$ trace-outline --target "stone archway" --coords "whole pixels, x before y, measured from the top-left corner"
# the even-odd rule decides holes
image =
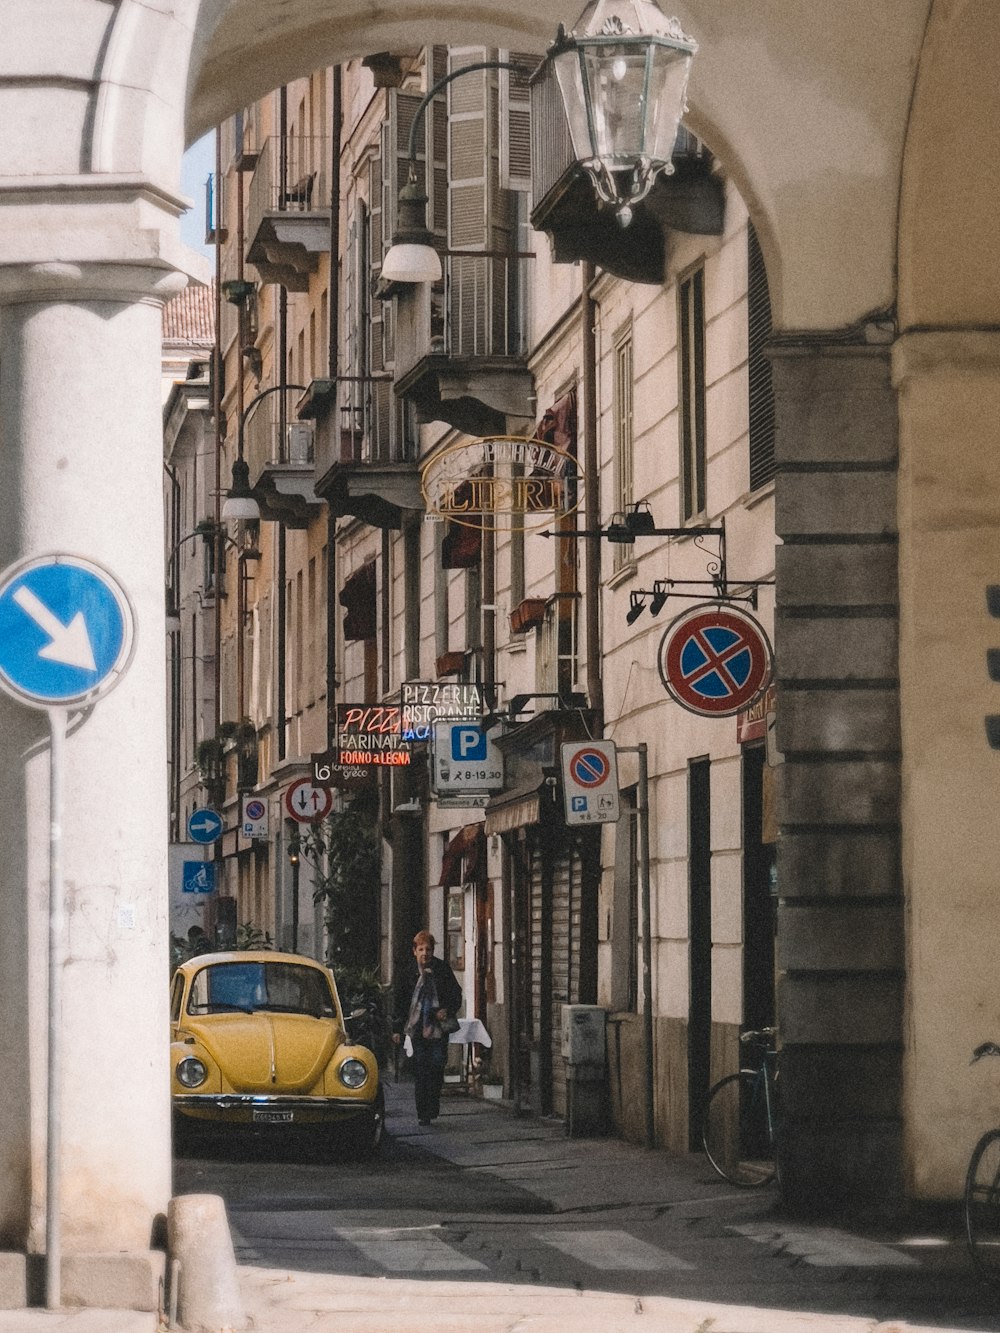
[[[164,989],[148,983],[163,961],[166,830],[163,737],[158,306],[189,266],[177,238],[181,146],[267,88],[326,61],[412,42],[415,13],[423,42],[466,34],[542,51],[559,21],[573,21],[557,0],[468,9],[457,3],[398,7],[373,23],[321,0],[177,0],[169,6],[132,0],[9,0],[0,66],[5,132],[0,148],[0,430],[6,479],[0,498],[0,565],[56,547],[98,559],[123,578],[137,604],[140,645],[127,681],[84,720],[74,739],[72,783],[79,796],[66,820],[66,875],[74,893],[65,1033],[79,1106],[67,1114],[66,1136],[74,1167],[65,1202],[67,1247],[81,1251],[142,1250],[169,1194]],[[948,209],[924,215],[930,168],[944,172],[930,123],[942,103],[957,117],[991,110],[983,33],[997,35],[989,0],[937,0],[929,41],[928,81],[919,88],[905,176],[903,228],[896,231],[900,170],[911,95],[931,0],[901,0],[883,22],[860,0],[820,8],[771,0],[748,26],[742,5],[687,0],[675,10],[702,44],[691,87],[691,126],[725,159],[756,219],[771,273],[778,332],[841,331],[894,304],[897,238],[907,330],[928,318],[951,334],[996,320],[996,294],[973,297],[972,263],[945,319],[941,284],[917,280],[928,259],[947,251]],[[36,717],[0,698],[0,841],[0,995],[7,1015],[0,1050],[26,1076],[0,1113],[0,1243],[37,1252],[44,1201],[44,957],[47,821],[46,739]],[[916,1089],[942,1043],[915,990],[928,969],[922,949],[937,926],[937,864],[916,829],[954,763],[922,757],[919,708],[946,676],[943,663],[929,686],[915,676],[915,664],[934,643],[934,603],[911,611],[925,587],[941,592],[940,567],[961,556],[970,594],[986,574],[986,515],[955,523],[946,504],[921,517],[905,460],[949,472],[949,459],[926,451],[940,424],[903,384],[907,537],[904,571],[904,744],[912,744],[906,849],[915,910],[929,914],[911,934],[911,1010],[918,1035],[911,1085]],[[975,461],[995,389],[993,333],[988,335],[976,411],[963,430],[965,453]],[[978,928],[992,846],[977,827],[978,888],[965,908],[970,928],[949,933],[953,960]],[[93,1052],[98,1000],[100,1025],[120,1035],[123,1089]],[[935,571],[912,559],[919,535],[942,524],[961,533],[952,547],[942,539]],[[978,761],[958,786],[971,797],[992,771]],[[978,164],[966,175],[952,163],[952,181],[985,180]],[[975,640],[971,595],[960,629]],[[901,382],[913,379],[910,359],[896,358]],[[985,203],[976,211],[976,235],[987,236]],[[118,807],[110,799],[124,780],[131,799]],[[948,845],[970,841],[967,819]],[[983,240],[967,254],[993,259]],[[951,397],[964,399],[955,370]]]

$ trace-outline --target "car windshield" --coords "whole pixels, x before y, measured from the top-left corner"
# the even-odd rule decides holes
[[[282,962],[229,962],[207,966],[198,972],[193,983],[187,1011],[193,1014],[264,1011],[303,1014],[318,1018],[331,1018],[336,1015],[330,987],[322,973],[313,968]]]

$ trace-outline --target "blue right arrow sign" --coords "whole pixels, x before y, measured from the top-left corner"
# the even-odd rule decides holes
[[[223,818],[216,812],[207,808],[196,808],[188,818],[187,829],[191,841],[201,844],[209,844],[215,842],[223,831]]]

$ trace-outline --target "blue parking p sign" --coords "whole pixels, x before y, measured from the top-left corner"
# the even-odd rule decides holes
[[[186,894],[211,894],[215,889],[215,872],[216,868],[214,862],[184,861],[183,868],[182,891]]]
[[[464,763],[486,760],[487,755],[487,741],[485,732],[477,725],[453,725],[451,733],[451,753],[453,762]]]

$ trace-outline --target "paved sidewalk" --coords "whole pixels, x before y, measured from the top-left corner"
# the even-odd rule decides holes
[[[768,1308],[681,1297],[652,1296],[561,1286],[393,1277],[352,1277],[243,1265],[239,1273],[254,1333],[484,1333],[611,1333],[659,1329],[667,1333],[943,1333],[996,1332],[1000,1323],[960,1319],[952,1329],[946,1319],[927,1324],[849,1314]],[[427,1129],[416,1125],[410,1084],[387,1084],[389,1132],[465,1169],[493,1174],[550,1203],[554,1221],[617,1209],[620,1217],[636,1218],[662,1208],[716,1207],[726,1186],[706,1173],[702,1159],[646,1150],[613,1138],[568,1139],[561,1123],[514,1116],[510,1108],[447,1092],[440,1119]],[[775,1209],[773,1192],[738,1192],[749,1235],[757,1224],[752,1220],[755,1206],[763,1220]],[[409,1203],[401,1199],[400,1227],[428,1221]],[[845,1236],[860,1249],[871,1241]],[[835,1289],[829,1299],[848,1304]],[[821,1240],[831,1229],[815,1228]],[[355,1223],[375,1222],[358,1215]]]
[[[239,1235],[240,1215],[231,1216],[245,1306],[253,1333],[612,1333],[649,1330],[666,1333],[1000,1333],[1000,1309],[979,1319],[969,1311],[988,1310],[955,1237],[926,1237],[921,1243],[940,1245],[943,1257],[896,1275],[897,1286],[879,1290],[846,1268],[836,1268],[846,1250],[864,1256],[866,1246],[884,1252],[891,1239],[780,1220],[772,1191],[729,1193],[698,1158],[647,1150],[614,1138],[568,1139],[561,1123],[515,1116],[510,1108],[447,1091],[441,1118],[427,1129],[416,1124],[411,1085],[388,1083],[389,1132],[459,1167],[507,1182],[546,1203],[530,1225],[561,1227],[592,1216],[605,1227],[609,1210],[638,1233],[643,1218],[711,1216],[723,1224],[720,1229],[747,1238],[751,1264],[765,1275],[748,1305],[704,1297],[736,1294],[729,1270],[671,1276],[672,1296],[598,1290],[602,1276],[595,1270],[594,1287],[501,1281],[423,1279],[418,1276],[361,1277],[274,1268],[252,1262],[252,1243]],[[0,1333],[154,1333],[160,1327],[155,1315],[110,1310],[0,1311]],[[886,1291],[906,1291],[910,1271],[920,1280],[944,1272],[954,1292],[972,1294],[961,1315],[957,1307],[923,1323],[865,1314],[877,1305],[865,1295],[874,1290],[886,1312]],[[826,1309],[775,1308],[795,1288],[768,1285],[771,1267],[794,1272],[798,1254],[813,1280],[806,1303]],[[394,1225],[424,1227],[438,1214],[423,1213],[403,1198]],[[834,1236],[839,1249],[829,1261],[822,1251]],[[375,1222],[361,1214],[347,1220],[358,1228]]]

